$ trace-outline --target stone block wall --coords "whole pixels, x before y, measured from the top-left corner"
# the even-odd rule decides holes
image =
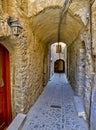
[[[18,112],[27,113],[31,106],[35,102],[37,98],[41,93],[48,80],[48,45],[50,41],[57,41],[57,35],[56,31],[57,31],[59,14],[58,10],[56,16],[56,11],[55,7],[61,8],[64,2],[63,0],[57,1],[59,0],[50,0],[46,1],[36,0],[7,0],[7,4],[5,0],[4,0],[2,4],[0,0],[0,43],[4,45],[9,51],[10,55],[10,60],[11,64],[10,65],[11,69],[10,73],[11,81],[11,94],[12,104],[13,118]],[[68,13],[70,13],[70,17],[67,15],[65,24],[63,21],[62,28],[62,35],[64,32],[64,40],[62,37],[62,41],[67,43],[68,47],[68,77],[73,88],[77,93],[80,97],[84,98],[86,111],[86,112],[89,117],[90,101],[90,92],[92,87],[96,89],[96,84],[94,80],[92,86],[92,67],[95,66],[95,76],[96,72],[96,54],[94,61],[94,65],[92,65],[92,60],[90,56],[90,45],[89,28],[88,19],[86,16],[89,10],[89,6],[88,1],[81,1],[77,0],[71,4],[70,9]],[[7,24],[7,17],[10,16],[19,18],[20,22],[23,26],[23,30],[19,37],[15,37],[11,35],[10,29]],[[93,9],[93,43],[92,47],[95,53],[96,51],[96,14],[96,2],[94,2]],[[46,8],[50,8],[51,6],[53,9],[45,13],[50,15],[50,17],[44,17],[36,17],[38,20],[38,24],[34,23],[35,19],[33,16],[38,14],[38,16],[40,12]],[[79,37],[79,35],[81,28],[84,29],[82,34],[83,36],[83,40]],[[43,19],[48,19],[47,24],[39,21]],[[81,47],[82,41],[86,42],[85,43],[85,50]],[[85,27],[83,26],[88,26],[85,33]],[[51,16],[53,10],[54,9],[54,15]],[[56,26],[53,27],[54,20]],[[65,42],[69,40],[69,43]],[[94,98],[92,102],[95,102]],[[94,95],[95,90],[92,94]],[[72,19],[72,24],[70,23]],[[63,29],[63,24],[65,25]],[[74,28],[74,33],[72,32]],[[44,43],[40,41],[45,41]],[[34,26],[32,25],[37,24]],[[44,15],[44,10],[43,13]]]
[[[47,62],[47,53],[45,54],[47,51],[45,47],[45,44],[39,43],[33,35],[27,40],[31,40],[30,41],[30,43],[27,41],[28,42],[24,44],[24,40],[20,45],[21,54],[21,58],[18,53],[18,49],[17,48],[16,54],[19,58],[18,57],[18,62],[16,62],[15,67],[15,81],[13,89],[13,94],[14,106],[13,111],[15,108],[15,114],[21,112],[26,113],[35,102],[38,97],[41,93],[47,81]],[[20,57],[20,61],[19,59]],[[46,59],[44,59],[45,57]],[[45,70],[44,68],[45,66]],[[19,41],[20,43],[20,40]]]
[[[94,80],[94,77],[96,73],[96,66],[95,68],[96,61],[94,56],[93,55],[94,59],[93,61],[92,57],[91,52],[90,37],[88,29],[87,30],[86,34],[85,32],[82,33],[83,37],[83,41],[81,37],[78,37],[76,41],[71,45],[68,48],[68,74],[69,80],[71,84],[77,95],[81,96],[83,98],[86,112],[88,120],[89,118],[91,113],[90,112],[90,107],[91,101],[93,101],[92,104],[96,103],[95,102],[95,99],[92,98],[92,95],[96,94],[95,93],[96,84]],[[95,41],[94,38],[93,41]],[[74,61],[72,60],[75,59]]]
[[[6,23],[6,20],[3,23],[3,25],[1,21],[0,25],[2,25],[2,30],[0,42],[3,45],[7,48],[10,54],[10,76],[11,88],[12,114],[13,118],[19,113],[27,113],[32,105],[33,104],[34,104],[37,98],[41,93],[43,90],[43,89],[47,82],[48,78],[47,74],[48,72],[48,49],[45,45],[45,44],[39,42],[30,30],[30,29],[29,30],[25,31],[26,25],[23,25],[23,29],[21,34],[17,37],[12,36],[11,33],[10,29]],[[28,31],[29,31],[30,34],[28,36]],[[28,26],[30,25],[28,25],[27,28],[29,28]],[[6,19],[6,15],[5,18]],[[22,22],[22,19],[21,20]]]
[[[85,51],[85,45],[82,45],[86,43],[82,43],[81,39],[80,38],[79,36],[75,41],[74,41],[75,42],[71,44],[68,48],[68,78],[71,84],[77,95],[81,96],[83,99],[84,95],[84,91],[85,91],[84,89],[86,85],[85,84],[85,57],[86,59],[85,54],[86,56]]]
[[[74,90],[76,89],[76,81],[75,77],[76,69],[76,42],[75,42],[67,48],[68,54],[68,60],[67,58],[68,62],[68,78]]]

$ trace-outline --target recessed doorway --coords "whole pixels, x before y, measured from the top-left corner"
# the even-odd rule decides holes
[[[57,73],[65,73],[65,64],[64,60],[60,59],[58,60],[56,60],[54,64],[54,72]]]
[[[3,46],[0,44],[0,130],[2,130],[7,126],[8,126],[12,119],[11,103],[11,97],[10,82],[10,64],[9,53],[7,49]]]

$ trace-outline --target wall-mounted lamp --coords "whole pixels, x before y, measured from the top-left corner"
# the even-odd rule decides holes
[[[21,29],[23,29],[21,25],[18,20],[13,20],[13,19],[10,15],[7,20],[7,23],[10,27],[13,35],[15,36],[19,36],[19,35],[21,31]]]

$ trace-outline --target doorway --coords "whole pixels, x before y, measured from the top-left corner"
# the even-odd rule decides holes
[[[0,44],[0,130],[2,130],[7,126],[8,126],[12,119],[11,103],[11,97],[10,82],[10,64],[9,53],[7,49],[3,46]]]
[[[65,64],[64,60],[60,59],[58,60],[56,60],[54,64],[54,72],[57,73],[65,73]]]

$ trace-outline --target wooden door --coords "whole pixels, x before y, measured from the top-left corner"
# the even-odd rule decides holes
[[[0,130],[2,130],[10,123],[12,118],[10,117],[12,117],[11,108],[11,101],[10,86],[10,78],[9,74],[10,76],[9,61],[9,54],[6,48],[4,48],[1,44],[0,46]]]
[[[54,72],[59,73],[64,73],[65,71],[65,62],[61,59],[57,60],[54,64]]]

